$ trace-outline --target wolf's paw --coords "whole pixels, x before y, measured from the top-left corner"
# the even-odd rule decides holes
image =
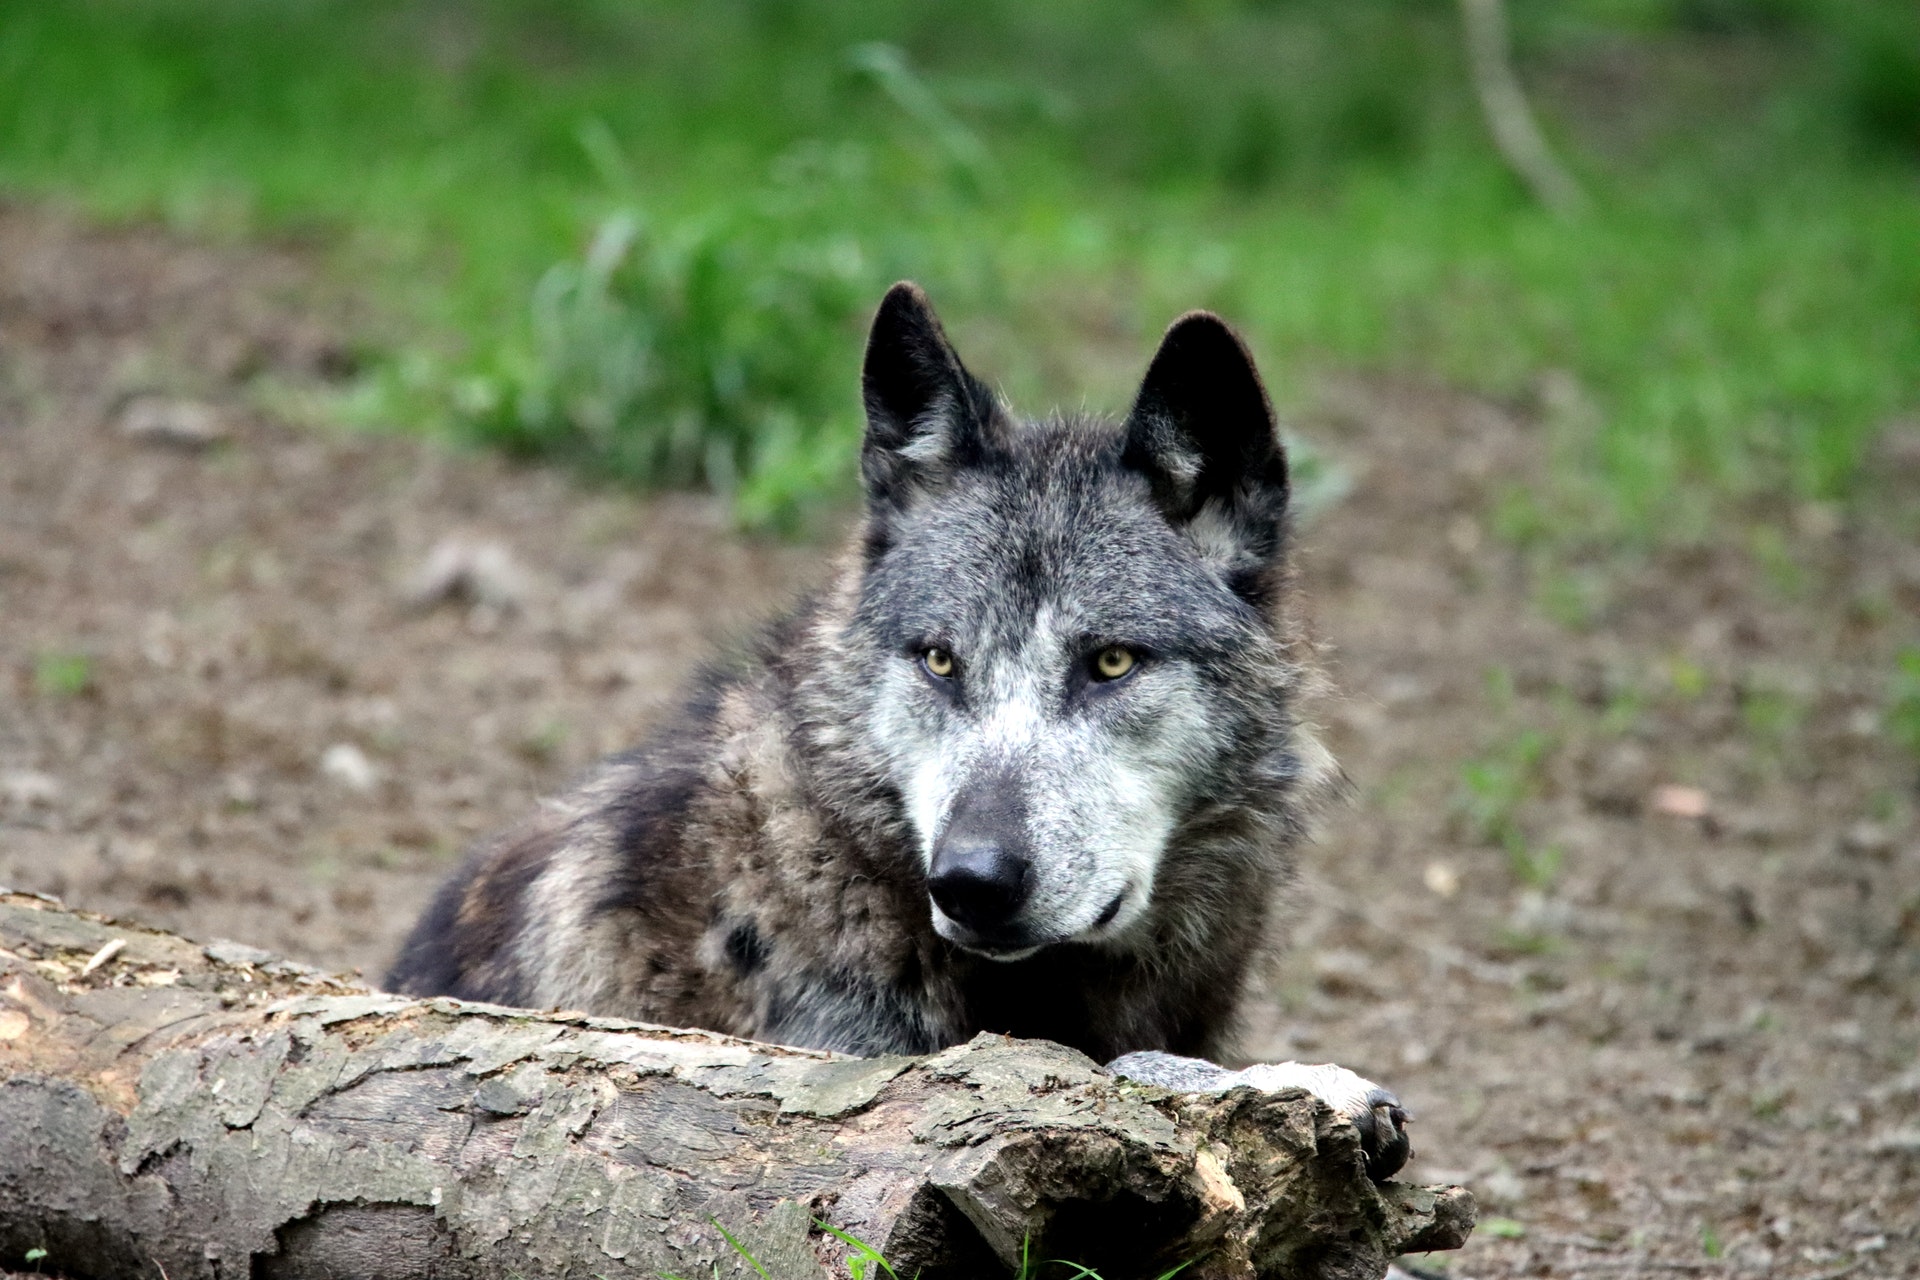
[[[1125,1055],[1108,1064],[1108,1070],[1127,1078],[1185,1092],[1220,1092],[1246,1085],[1269,1093],[1296,1087],[1315,1095],[1359,1131],[1368,1175],[1375,1181],[1385,1181],[1402,1168],[1413,1153],[1407,1127],[1411,1118],[1395,1094],[1347,1069],[1331,1064],[1308,1065],[1296,1063],[1259,1064],[1234,1072],[1203,1060],[1156,1052],[1141,1052]]]
[[[1338,1115],[1359,1129],[1369,1174],[1375,1181],[1384,1181],[1402,1168],[1413,1153],[1407,1127],[1411,1118],[1394,1093],[1336,1064],[1257,1064],[1235,1074],[1244,1078],[1244,1082],[1268,1091],[1291,1087],[1303,1088],[1323,1100]]]

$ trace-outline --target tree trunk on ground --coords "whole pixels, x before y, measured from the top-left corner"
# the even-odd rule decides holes
[[[658,1277],[847,1275],[852,1247],[816,1219],[883,1252],[901,1279],[1006,1275],[1022,1257],[1074,1259],[1120,1277],[1153,1276],[1189,1259],[1188,1277],[1378,1277],[1393,1254],[1463,1244],[1474,1210],[1464,1190],[1367,1182],[1356,1132],[1303,1093],[1178,1095],[1115,1080],[1076,1051],[989,1036],[930,1057],[861,1060],[605,1019],[388,996],[233,943],[205,946],[0,890],[0,1268],[42,1248],[47,1272],[86,1277]]]

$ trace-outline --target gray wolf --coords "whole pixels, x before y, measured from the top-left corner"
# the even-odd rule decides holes
[[[447,883],[408,939],[388,981],[398,991],[623,1016],[853,1054],[926,1053],[988,1031],[1056,1040],[1173,1088],[1303,1084],[1356,1122],[1381,1177],[1406,1158],[1404,1115],[1391,1095],[1339,1068],[1263,1067],[1256,1081],[1201,1061],[1228,1053],[1236,1006],[1311,814],[1338,787],[1338,769],[1297,715],[1311,671],[1289,584],[1288,467],[1267,395],[1245,346],[1218,317],[1196,311],[1170,326],[1124,421],[1069,415],[1019,421],[963,366],[921,290],[902,283],[880,303],[864,360],[863,517],[829,585],[768,628],[744,656],[710,670],[669,725],[473,856]]]

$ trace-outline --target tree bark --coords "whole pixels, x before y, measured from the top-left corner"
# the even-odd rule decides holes
[[[204,945],[0,890],[0,1268],[43,1248],[45,1271],[75,1277],[658,1277],[860,1275],[842,1231],[883,1253],[900,1279],[1008,1275],[1027,1257],[1073,1259],[1118,1280],[1190,1264],[1183,1276],[1377,1278],[1395,1253],[1462,1245],[1475,1211],[1463,1189],[1369,1183],[1356,1132],[1305,1093],[1181,1095],[1117,1080],[1074,1050],[988,1035],[931,1057],[858,1059],[602,1018],[390,996],[234,943]]]

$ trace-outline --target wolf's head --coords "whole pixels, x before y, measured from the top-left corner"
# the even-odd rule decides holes
[[[899,794],[925,870],[936,930],[965,948],[1008,960],[1066,940],[1129,946],[1166,933],[1141,927],[1173,885],[1206,893],[1208,859],[1260,856],[1282,837],[1287,795],[1302,771],[1286,696],[1297,675],[1279,627],[1288,475],[1270,404],[1244,345],[1218,317],[1196,311],[1171,325],[1123,424],[1082,418],[1017,423],[962,365],[921,291],[903,283],[888,293],[875,319],[862,375],[868,424],[861,462],[868,512],[838,651],[859,684],[847,734]],[[1216,896],[1232,878],[1212,877]]]

